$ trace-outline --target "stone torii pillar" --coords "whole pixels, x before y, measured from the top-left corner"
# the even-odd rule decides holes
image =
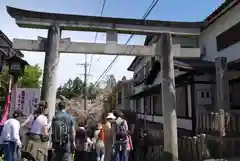
[[[162,100],[162,104],[164,123],[163,122],[164,140],[164,145],[163,160],[166,161],[178,161],[178,151],[177,126],[176,105],[176,98],[174,68],[173,56],[174,56],[172,48],[172,38],[170,33],[162,33],[157,43],[155,54],[160,60],[161,68],[161,77],[162,81],[161,83],[162,91],[161,89]]]
[[[57,71],[59,64],[60,53],[59,52],[59,46],[61,38],[61,32],[60,28],[57,24],[53,24],[49,29],[48,31],[48,35],[45,48],[46,50],[44,66],[43,80],[41,92],[41,99],[46,101],[48,104],[48,116],[50,122],[55,114],[56,101],[57,83]]]

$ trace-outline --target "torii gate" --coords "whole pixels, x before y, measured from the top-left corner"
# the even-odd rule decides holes
[[[135,56],[158,56],[161,61],[162,77],[162,92],[164,124],[164,156],[166,161],[178,161],[177,130],[176,105],[175,87],[174,76],[173,56],[178,57],[189,57],[189,55],[183,55],[190,52],[192,52],[181,49],[180,45],[172,45],[172,41],[171,34],[182,35],[200,35],[200,24],[183,22],[168,22],[148,20],[129,19],[102,17],[86,16],[63,14],[59,14],[39,12],[24,10],[6,6],[8,14],[15,19],[16,23],[19,27],[48,29],[48,35],[47,39],[41,37],[36,40],[13,39],[13,48],[18,50],[46,52],[45,59],[42,90],[41,97],[48,102],[49,108],[49,120],[51,120],[55,113],[55,109],[57,82],[57,71],[59,63],[59,59],[60,53],[76,53],[93,54]],[[65,39],[61,39],[61,30],[93,31],[98,32],[107,32],[107,40],[106,44],[89,43],[71,42],[69,38]],[[150,46],[130,45],[123,45],[117,44],[117,33],[151,35],[159,35],[160,39],[154,44]],[[194,49],[198,51],[200,49]]]

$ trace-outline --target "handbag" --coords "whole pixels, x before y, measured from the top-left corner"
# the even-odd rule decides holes
[[[25,134],[28,136],[30,136],[32,127],[34,122],[35,122],[39,115],[35,116],[34,116],[31,126],[29,129],[29,131]]]

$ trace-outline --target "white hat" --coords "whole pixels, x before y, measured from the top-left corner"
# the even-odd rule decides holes
[[[106,119],[116,119],[116,118],[113,113],[108,113],[108,117],[107,115]]]
[[[81,126],[82,127],[78,127],[80,128],[78,129],[85,130],[85,128]]]

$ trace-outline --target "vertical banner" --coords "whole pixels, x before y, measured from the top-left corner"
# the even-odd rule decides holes
[[[5,101],[4,109],[3,110],[1,119],[0,124],[1,126],[5,124],[4,123],[7,121],[8,117],[8,114],[10,102],[10,94],[8,94]]]
[[[27,116],[28,115],[32,114],[33,112],[37,107],[37,105],[40,99],[40,89],[36,88],[16,88],[14,92],[15,92],[14,96],[12,97],[16,97],[15,98],[11,100],[15,102],[11,104],[15,106],[11,108],[14,110],[19,110],[23,112],[23,114]]]

